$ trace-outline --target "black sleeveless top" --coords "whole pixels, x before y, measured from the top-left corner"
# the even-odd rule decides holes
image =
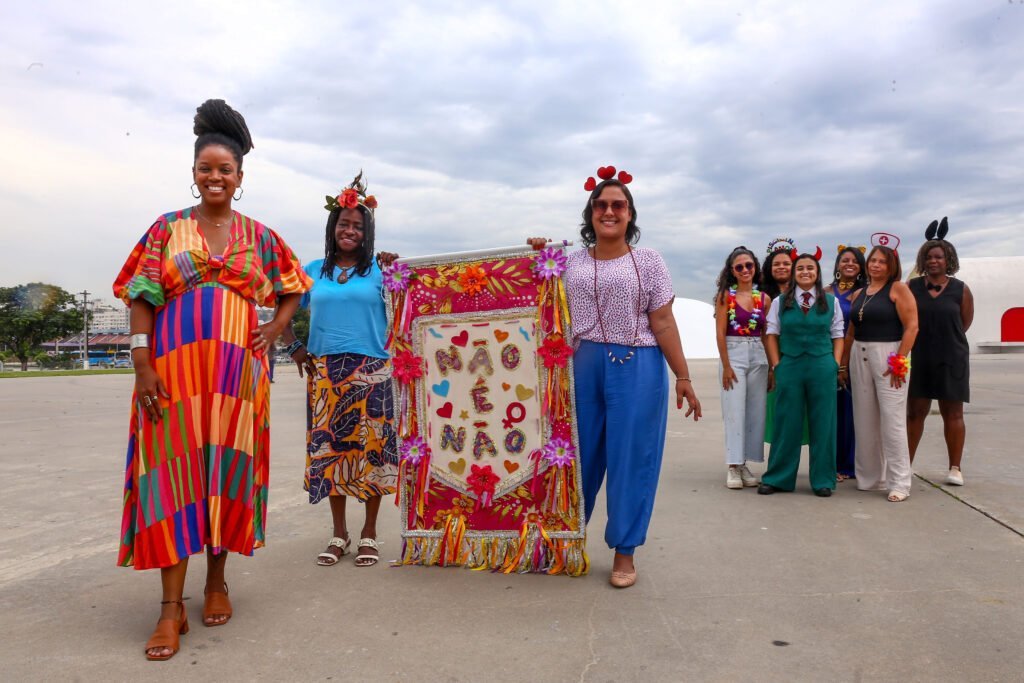
[[[901,341],[903,334],[903,326],[899,318],[895,304],[890,298],[892,282],[891,281],[873,295],[868,295],[866,288],[852,304],[850,312],[850,321],[855,327],[854,337],[856,341],[875,342],[896,342]]]

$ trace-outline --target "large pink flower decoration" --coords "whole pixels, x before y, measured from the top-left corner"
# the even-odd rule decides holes
[[[430,450],[428,445],[422,437],[416,435],[404,439],[400,450],[402,459],[406,461],[411,465],[416,466],[420,463],[423,458],[429,455]]]
[[[567,265],[567,258],[563,249],[559,248],[550,247],[540,250],[534,260],[535,276],[541,279],[550,279],[560,277],[565,270]]]
[[[385,287],[392,292],[398,292],[407,289],[412,278],[412,273],[408,265],[404,263],[393,263],[383,269],[382,274]]]
[[[408,384],[423,376],[423,359],[415,355],[410,351],[406,350],[394,355],[392,359],[392,374],[399,381],[404,384]]]
[[[542,450],[542,456],[550,465],[555,467],[571,465],[575,459],[576,449],[569,440],[558,438],[553,438],[545,444]]]

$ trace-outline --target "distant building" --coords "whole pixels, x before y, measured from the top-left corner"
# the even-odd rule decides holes
[[[111,306],[98,301],[91,311],[91,316],[89,328],[91,333],[118,334],[124,334],[129,332],[129,308],[123,305],[117,306]]]
[[[1024,295],[1013,285],[1024,268],[1024,256],[1001,256],[997,257],[986,257],[960,258],[960,272],[955,276],[969,286],[974,296],[975,316],[967,335],[972,352],[995,352],[1006,351],[1024,346]]]

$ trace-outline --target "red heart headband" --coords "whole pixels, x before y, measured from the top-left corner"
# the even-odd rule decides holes
[[[602,181],[606,181],[616,177],[616,168],[610,165],[608,166],[597,168],[597,175]],[[617,179],[624,185],[628,185],[634,178],[627,172],[623,170],[618,172]],[[597,187],[597,182],[594,177],[589,177],[584,185],[585,191],[591,192]]]
[[[822,251],[819,245],[814,253],[813,257],[816,261],[820,261],[822,255]],[[790,255],[791,259],[795,262],[800,255],[798,251],[795,248],[790,251]]]

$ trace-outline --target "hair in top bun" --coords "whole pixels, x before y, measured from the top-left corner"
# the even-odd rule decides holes
[[[194,119],[194,134],[198,136],[195,145],[195,158],[198,158],[200,151],[210,145],[221,145],[227,147],[232,153],[240,167],[242,165],[242,157],[254,147],[253,142],[244,118],[221,99],[209,99],[198,107]]]

